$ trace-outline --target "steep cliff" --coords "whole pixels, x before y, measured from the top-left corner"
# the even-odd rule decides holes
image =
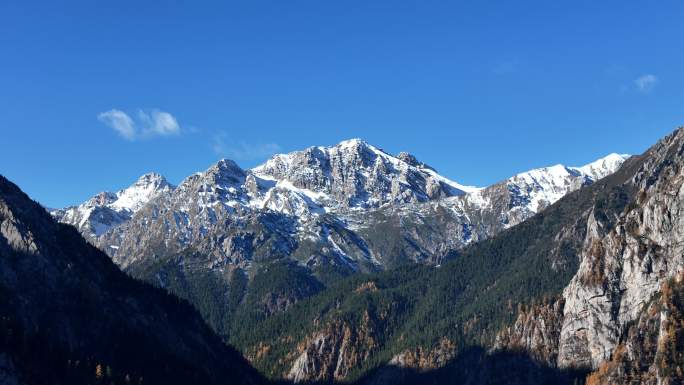
[[[628,182],[616,188],[609,198],[597,202],[587,223],[587,231],[578,272],[563,293],[565,301],[564,318],[559,345],[558,365],[562,367],[586,365],[595,368],[603,361],[607,360],[616,346],[626,325],[637,318],[640,310],[650,299],[664,281],[677,275],[684,267],[684,219],[680,214],[684,206],[684,130],[680,129],[651,148],[642,157],[641,165]]]
[[[607,384],[639,384],[650,385],[661,384],[674,385],[684,383],[684,272],[680,272],[675,278],[662,284],[658,293],[646,304],[641,309],[638,317],[627,325],[611,355],[611,359],[600,364],[597,370],[588,377],[586,385]]]
[[[625,182],[611,187],[608,194],[597,200],[586,219],[586,235],[583,241],[578,271],[562,293],[559,311],[532,317],[522,310],[514,326],[504,329],[497,340],[498,346],[507,349],[521,349],[536,356],[540,346],[548,347],[553,354],[537,357],[543,361],[561,368],[571,367],[599,369],[589,378],[594,383],[679,383],[672,379],[681,378],[681,353],[684,347],[677,340],[683,326],[678,318],[679,289],[684,267],[682,209],[684,205],[684,131],[679,129],[648,150],[628,171],[631,175]],[[674,350],[663,354],[663,338],[667,338]],[[655,359],[669,354],[669,362],[661,361],[659,368]],[[546,340],[544,331],[552,332],[556,338]],[[668,336],[664,336],[663,328],[669,328]],[[675,276],[675,283],[667,283]],[[544,308],[535,308],[534,312],[538,312]],[[654,295],[660,299],[653,302]]]

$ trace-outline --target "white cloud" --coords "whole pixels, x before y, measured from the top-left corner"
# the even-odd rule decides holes
[[[143,138],[147,138],[157,136],[164,136],[177,135],[181,133],[181,128],[176,118],[170,113],[154,109],[148,112],[142,110],[138,110],[137,121],[124,112],[116,109],[115,109],[98,114],[98,120],[112,128],[124,138],[131,141]]]
[[[658,78],[652,74],[646,74],[641,76],[634,80],[634,83],[640,92],[647,93],[651,91],[655,86],[658,82]]]
[[[159,135],[163,136],[172,135],[178,135],[180,132],[180,127],[176,119],[170,113],[157,110],[153,110],[148,113],[140,109],[138,113],[140,120],[143,125],[142,134],[148,136]]]
[[[116,109],[111,109],[111,110],[98,114],[97,118],[103,123],[107,125],[119,133],[123,137],[128,140],[134,140],[137,134],[134,121],[124,112]]]
[[[235,160],[250,160],[264,158],[280,151],[281,147],[275,143],[270,143],[250,144],[243,142],[234,142],[230,140],[229,135],[225,132],[221,131],[214,136],[212,145],[213,149],[218,156],[225,157]]]

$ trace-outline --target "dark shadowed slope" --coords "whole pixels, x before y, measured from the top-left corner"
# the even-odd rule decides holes
[[[201,384],[260,383],[260,378],[239,353],[223,344],[189,304],[165,292],[130,278],[120,271],[105,254],[87,243],[72,226],[57,223],[45,210],[4,177],[0,176],[0,383],[19,384],[89,384],[97,383],[146,384]]]

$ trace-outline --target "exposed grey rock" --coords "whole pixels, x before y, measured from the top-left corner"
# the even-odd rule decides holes
[[[680,272],[675,280],[664,283],[658,296],[654,297],[640,312],[638,316],[627,328],[623,333],[619,343],[612,353],[610,360],[600,364],[599,369],[588,377],[587,384],[628,384],[632,385],[681,384],[684,379],[684,351],[680,348],[684,337],[681,331],[684,324],[684,304],[681,300],[684,293],[684,272]]]
[[[305,341],[298,347],[298,354],[286,376],[290,380],[296,383],[312,381],[339,381],[345,379],[352,370],[369,357],[371,353],[378,345],[374,331],[376,327],[368,312],[363,314],[363,320],[358,328],[354,328],[345,321],[338,321],[328,324],[321,330],[307,337]]]
[[[553,357],[557,354],[556,365],[561,368],[597,368],[612,357],[630,325],[642,315],[642,311],[665,281],[679,275],[684,269],[684,219],[681,214],[684,208],[684,129],[679,129],[648,150],[644,155],[631,162],[629,170],[619,171],[625,175],[625,182],[613,187],[595,204],[589,213],[578,213],[578,220],[586,229],[581,251],[579,269],[561,295],[564,303],[560,319],[555,313],[530,318],[528,313],[521,312],[516,323],[502,332],[497,341],[497,347],[521,347],[546,363],[553,363]],[[541,346],[552,347],[550,354],[540,356],[536,354]],[[557,338],[547,338],[550,330],[552,335],[558,334]],[[549,324],[558,325],[548,330]]]
[[[588,365],[594,368],[610,357],[626,324],[637,318],[639,312],[659,288],[663,281],[674,276],[684,268],[684,219],[680,214],[684,208],[684,176],[682,172],[684,144],[684,132],[680,129],[651,148],[644,156],[644,163],[625,187],[634,197],[634,201],[615,218],[604,218],[602,213],[594,211],[590,218],[579,271],[564,292],[566,303],[558,363],[560,367]],[[615,223],[608,227],[607,222]]]
[[[360,140],[349,140],[332,147],[312,147],[302,151],[275,156],[259,167],[245,171],[231,160],[222,160],[205,171],[190,176],[174,187],[165,182],[149,183],[150,178],[116,194],[105,193],[79,207],[52,212],[58,219],[73,224],[96,245],[109,254],[117,264],[135,276],[169,288],[168,275],[160,271],[172,269],[189,278],[212,275],[229,287],[226,276],[236,269],[244,271],[251,280],[261,267],[275,261],[293,261],[314,274],[324,271],[343,276],[353,272],[374,272],[407,263],[438,265],[466,245],[492,236],[528,218],[563,196],[616,170],[626,157],[613,154],[591,167],[574,168],[558,166],[530,171],[484,189],[463,186],[442,176],[407,152],[395,157]],[[125,211],[115,211],[128,190],[147,191],[134,207]],[[287,308],[299,298],[284,298],[281,293],[273,293],[273,300],[266,301],[269,312]],[[106,231],[97,231],[98,223],[106,223]],[[112,215],[108,220],[98,220],[106,214]]]
[[[116,193],[106,192],[99,193],[87,201],[77,206],[73,206],[62,209],[51,210],[51,214],[60,222],[72,224],[88,239],[97,242],[97,238],[113,228],[129,220],[133,214],[146,204],[150,200],[161,194],[169,193],[174,188],[163,176],[153,173],[149,173],[142,176],[132,185]]]
[[[558,345],[563,318],[564,301],[561,299],[533,305],[528,308],[522,308],[518,310],[518,316],[514,324],[501,330],[497,336],[492,351],[526,351],[537,361],[550,366],[555,366],[558,358]]]

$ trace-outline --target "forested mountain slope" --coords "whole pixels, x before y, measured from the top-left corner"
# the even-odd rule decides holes
[[[0,382],[4,384],[202,384],[259,384],[263,380],[235,350],[223,344],[190,304],[159,289],[133,279],[121,272],[104,253],[87,243],[72,226],[57,223],[40,205],[34,202],[4,177],[0,177]]]
[[[243,316],[239,323],[253,325],[248,332],[234,329],[231,340],[246,352],[255,365],[271,376],[296,380],[348,380],[362,377],[371,382],[385,378],[388,367],[408,368],[420,372],[445,367],[463,371],[463,354],[478,348],[493,352],[520,352],[539,368],[546,367],[565,380],[583,380],[583,373],[600,367],[603,363],[616,357],[616,352],[663,283],[681,273],[684,262],[680,208],[684,202],[684,130],[680,129],[651,148],[644,155],[628,160],[619,171],[590,186],[569,194],[543,212],[495,237],[467,248],[436,270],[421,266],[410,266],[377,275],[354,277],[294,305],[287,312],[261,320],[257,314]],[[669,374],[657,374],[663,382],[676,375],[676,365]]]
[[[581,167],[552,166],[528,171],[483,189],[463,186],[440,175],[432,168],[406,153],[393,155],[355,138],[330,147],[311,147],[304,150],[275,156],[260,166],[246,171],[230,160],[222,160],[205,171],[188,177],[177,186],[172,186],[157,174],[148,174],[131,186],[116,193],[103,193],[79,206],[53,211],[55,218],[75,225],[87,238],[106,252],[131,275],[167,289],[194,304],[213,327],[227,338],[247,315],[260,319],[282,311],[347,276],[358,273],[372,273],[415,262],[437,267],[467,245],[488,238],[523,221],[562,197],[615,171],[627,157],[614,154]]]

